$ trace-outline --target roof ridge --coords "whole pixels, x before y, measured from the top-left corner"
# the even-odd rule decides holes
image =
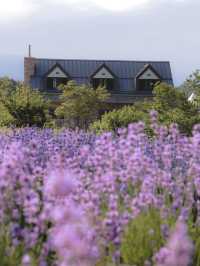
[[[170,63],[170,61],[164,60],[165,61],[159,60],[119,60],[115,59],[117,60],[107,59],[109,60],[105,59],[65,59],[59,58],[61,59],[55,58],[37,58],[36,56],[36,60],[45,60],[52,61],[50,60],[57,61],[90,61],[95,62],[93,61],[100,62],[128,62],[132,63],[136,62],[141,63]]]

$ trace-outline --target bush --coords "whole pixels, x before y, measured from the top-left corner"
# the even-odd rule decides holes
[[[158,113],[158,120],[159,122],[168,126],[173,123],[178,124],[181,132],[187,134],[191,134],[193,126],[198,123],[200,123],[200,116],[198,108],[189,102],[188,101],[186,96],[184,93],[169,85],[163,83],[156,86],[153,91],[154,97],[151,101],[137,102],[130,106],[126,106],[121,108],[122,109],[112,111],[103,115],[101,119],[93,123],[90,127],[90,129],[97,133],[100,133],[110,131],[115,131],[119,128],[127,127],[131,123],[142,121],[145,122],[147,130],[149,127],[149,121],[150,121],[148,113],[152,110],[156,110]]]
[[[148,125],[149,121],[149,117],[148,112],[150,109],[150,103],[146,102],[142,102],[138,103],[134,104],[136,105],[129,106],[125,106],[120,109],[105,113],[102,117],[101,120],[95,121],[92,125],[91,123],[90,129],[98,133],[113,131],[117,131],[118,127],[119,128],[127,127],[130,123],[132,123],[140,121],[145,121]]]
[[[6,78],[0,79],[0,110],[2,110],[0,117],[0,125],[5,126],[16,125],[14,126],[20,127],[27,126],[27,125],[31,126],[35,125],[36,126],[42,127],[49,118],[49,102],[43,98],[42,94],[38,91],[30,88],[19,82],[15,82]]]
[[[9,126],[14,124],[15,122],[15,120],[12,115],[11,115],[3,104],[0,104],[0,127]]]
[[[101,87],[94,89],[91,87],[84,85],[77,85],[74,81],[70,81],[67,85],[61,85],[61,89],[62,93],[60,97],[61,103],[55,110],[56,117],[64,119],[68,123],[69,127],[75,128],[76,127],[83,128],[87,128],[89,124],[97,119],[101,110],[105,108],[107,104],[105,102],[109,97],[107,90]]]

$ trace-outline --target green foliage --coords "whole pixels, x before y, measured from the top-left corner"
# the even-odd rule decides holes
[[[34,125],[42,127],[48,118],[48,111],[49,103],[43,97],[39,91],[33,90],[21,83],[12,81],[7,78],[0,79],[0,109],[2,112],[0,115],[0,126],[6,126],[12,124],[16,125],[17,127],[28,126],[26,125],[32,126]]]
[[[154,100],[152,104],[152,108],[158,112],[159,116],[159,121],[169,126],[171,123],[175,123],[179,125],[179,128],[183,133],[190,134],[194,125],[200,122],[200,117],[198,108],[189,102],[185,93],[180,91],[173,87],[163,83],[154,88]]]
[[[159,122],[166,125],[170,125],[172,123],[177,123],[181,131],[186,134],[190,134],[194,125],[200,122],[200,117],[198,107],[188,102],[186,94],[167,84],[162,83],[155,86],[154,91],[153,90],[154,98],[150,101],[136,102],[132,105],[123,107],[121,109],[110,112],[102,116],[101,120],[97,121],[92,124],[90,128],[96,132],[99,133],[106,131],[115,131],[119,128],[126,127],[131,123],[140,121],[144,121],[148,130],[150,121],[149,113],[151,110],[155,110],[158,112],[158,116]]]
[[[8,111],[6,107],[1,103],[0,104],[0,127],[4,127],[5,126],[14,124],[15,121],[13,117]]]
[[[146,260],[150,260],[153,256],[160,248],[164,244],[164,240],[161,231],[161,227],[162,221],[159,212],[154,209],[149,209],[149,211],[142,213],[131,222],[128,227],[123,239],[121,250],[122,257],[125,264],[131,265],[144,266]]]
[[[161,84],[156,85],[153,91],[154,98],[153,105],[156,110],[160,112],[165,112],[169,110],[170,109],[177,108],[181,108],[179,109],[184,110],[190,108],[191,106],[187,99],[187,97],[184,92],[181,92],[174,87],[165,83],[161,83]]]
[[[0,254],[1,260],[0,265],[3,266],[12,266],[21,265],[21,260],[23,255],[24,249],[25,248],[21,245],[20,245],[17,247],[13,247],[11,243],[11,240],[9,234],[6,229],[6,228],[1,227],[0,232]]]
[[[56,109],[55,113],[59,118],[63,118],[70,121],[73,121],[74,126],[83,127],[83,126],[87,127],[88,123],[95,120],[101,110],[105,108],[106,105],[105,102],[109,97],[107,90],[101,87],[94,89],[85,85],[77,85],[73,80],[66,85],[61,85],[62,95],[60,96],[61,104]]]
[[[197,224],[195,227],[193,221],[191,221],[191,218],[188,223],[189,232],[192,240],[193,240],[194,246],[195,244],[195,249],[193,263],[192,265],[196,266],[200,266],[200,228]]]
[[[138,108],[138,104],[136,104],[132,106],[124,106],[123,108],[106,113],[103,115],[101,120],[96,121],[92,124],[90,128],[98,133],[101,133],[105,131],[115,131],[119,128],[126,127],[128,124],[142,120],[144,121],[148,121],[148,114],[147,110],[145,111],[148,105],[148,103],[143,102],[139,103],[143,106],[143,110],[139,110]]]
[[[196,95],[196,93],[199,94],[200,90],[200,70],[196,70],[195,72],[191,74],[188,78],[183,84],[180,88],[188,95],[189,95],[194,92]]]

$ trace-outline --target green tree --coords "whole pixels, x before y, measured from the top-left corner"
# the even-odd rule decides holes
[[[26,86],[22,83],[11,80],[7,78],[2,78],[4,79],[0,79],[0,107],[4,112],[4,116],[0,115],[1,124],[8,125],[13,124],[19,127],[26,126],[32,126],[34,125],[39,126],[43,126],[46,121],[47,121],[48,117],[48,112],[49,102],[45,100],[40,92],[36,90],[32,90],[30,87]],[[5,113],[7,118],[9,119],[5,119]]]
[[[189,95],[194,92],[196,94],[200,94],[200,70],[197,70],[191,74],[181,86],[180,89],[181,89],[188,95]]]
[[[177,123],[181,131],[186,134],[191,134],[192,129],[195,124],[200,123],[200,117],[198,107],[188,102],[187,97],[185,93],[177,89],[172,86],[165,83],[160,83],[155,86],[153,93],[154,97],[153,97],[152,101],[135,102],[132,106],[126,106],[118,110],[115,110],[106,114],[102,116],[101,120],[95,122],[91,125],[91,129],[99,133],[105,131],[114,131],[121,127],[127,127],[131,123],[140,121],[144,121],[148,130],[150,121],[149,112],[152,110],[156,110],[158,113],[158,118],[159,122],[166,125],[170,125],[172,123]]]
[[[87,128],[88,124],[96,119],[99,114],[99,112],[105,108],[107,104],[105,102],[110,96],[106,89],[101,87],[94,89],[88,86],[84,85],[77,85],[74,81],[70,81],[67,85],[61,85],[60,89],[61,89],[62,93],[60,97],[61,103],[55,110],[56,117],[63,118],[68,121],[70,126],[84,127]]]
[[[127,127],[130,123],[132,123],[140,121],[144,121],[148,124],[149,120],[149,116],[148,113],[151,108],[151,104],[148,102],[143,101],[130,106],[125,106],[119,109],[108,112],[103,115],[101,119],[96,121],[90,125],[90,129],[98,133],[106,132],[111,131],[115,131],[119,128]]]
[[[187,97],[184,92],[177,90],[178,89],[174,87],[165,83],[161,83],[157,85],[156,85],[153,91],[154,98],[153,99],[153,104],[154,108],[160,112],[164,112],[167,110],[175,108],[179,108],[183,110],[188,109],[186,108],[190,107],[190,103],[187,101]]]
[[[187,96],[184,91],[181,91],[174,87],[168,85],[163,83],[154,88],[153,95],[154,93],[154,100],[152,106],[154,110],[158,111],[159,115],[159,121],[164,124],[168,125],[172,123],[177,123],[181,131],[185,133],[190,134],[194,125],[200,122],[199,112],[198,108],[189,102]]]

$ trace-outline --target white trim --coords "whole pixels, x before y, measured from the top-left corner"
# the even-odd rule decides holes
[[[48,75],[47,77],[54,78],[68,78],[68,77],[63,71],[60,67],[56,66]]]
[[[114,76],[104,67],[103,67],[92,77],[95,79],[114,79]]]
[[[159,77],[154,73],[156,72],[153,72],[150,68],[146,68],[148,69],[146,70],[145,71],[139,78],[140,79],[144,79],[149,80],[147,79],[152,80],[159,80]]]
[[[57,82],[56,78],[53,78],[53,88],[57,88]]]

